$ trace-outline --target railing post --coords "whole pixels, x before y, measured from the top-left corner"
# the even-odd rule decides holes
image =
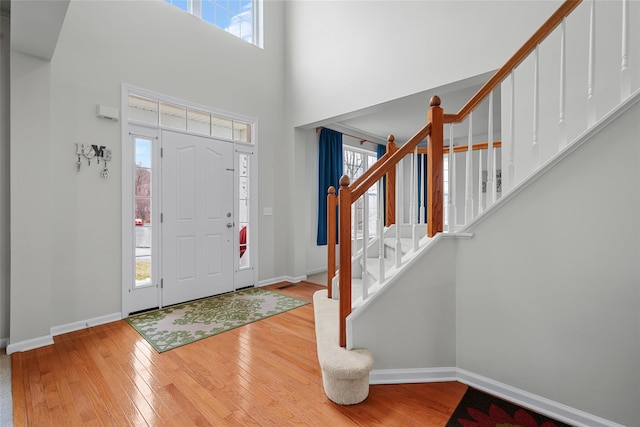
[[[338,205],[339,205],[339,249],[340,253],[339,298],[339,345],[346,348],[346,317],[350,314],[352,305],[351,298],[352,289],[351,286],[352,274],[351,261],[352,256],[351,249],[351,190],[349,187],[350,181],[348,175],[343,175],[339,181],[340,185]]]
[[[385,223],[388,228],[395,223],[395,202],[396,196],[395,191],[396,175],[395,168],[392,168],[386,175],[386,218]],[[394,135],[389,135],[387,139],[388,141],[386,148],[386,151],[390,157],[398,148],[394,142],[395,138]]]
[[[432,237],[437,233],[443,231],[443,136],[444,116],[442,108],[440,107],[441,99],[437,96],[433,96],[430,101],[430,108],[428,112],[427,121],[431,123],[431,132],[428,138],[427,157],[429,178],[428,181],[428,197],[427,236]]]
[[[335,252],[336,238],[336,215],[337,197],[335,194],[335,188],[331,185],[328,189],[327,202],[327,247],[328,251],[327,274],[327,292],[328,298],[332,298],[332,284],[336,269],[336,256]]]

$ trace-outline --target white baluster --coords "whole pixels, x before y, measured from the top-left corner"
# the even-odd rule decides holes
[[[478,175],[478,203],[477,214],[480,215],[483,211],[483,193],[482,189],[483,177],[483,161],[482,150],[478,149],[478,170],[479,168]]]
[[[402,166],[403,160],[401,160],[396,167],[396,235],[395,258],[395,265],[398,269],[401,265],[401,225],[403,216],[402,207],[402,178],[403,170]]]
[[[494,112],[493,107],[493,91],[489,94],[488,119],[488,140],[487,163],[487,169],[486,198],[486,206],[488,207],[495,203],[496,199],[495,172],[495,161],[494,155],[495,151],[494,147],[493,116]]]
[[[379,283],[384,282],[385,272],[384,244],[384,201],[383,192],[384,188],[383,183],[383,179],[378,180],[378,241],[379,245],[378,247],[379,269]]]
[[[498,149],[499,148],[495,147],[494,148],[494,154],[493,158],[494,168],[495,173],[494,174],[494,187],[493,191],[495,196],[495,200],[497,201],[499,196],[498,195],[498,188],[497,167],[497,156],[501,156],[501,149],[499,154]],[[502,180],[502,176],[499,178]],[[500,181],[500,186],[502,182],[502,181]]]
[[[597,120],[595,97],[595,54],[596,56],[595,47],[596,17],[595,16],[595,0],[592,0],[591,4],[590,15],[589,51],[587,99],[587,126],[591,127]]]
[[[404,221],[404,199],[405,195],[404,190],[404,171],[405,163],[403,158],[402,160],[398,162],[399,170],[397,176],[398,192],[396,195],[396,199],[398,203],[397,214],[396,219],[399,224],[402,224]]]
[[[362,262],[362,297],[363,301],[367,299],[368,295],[368,281],[369,283],[367,261],[368,257],[369,227],[369,210],[368,189],[363,196],[363,239]]]
[[[417,146],[414,151],[410,157],[411,161],[410,174],[410,204],[409,208],[410,212],[409,217],[409,223],[413,226],[415,223],[415,209],[417,204],[416,200],[417,194],[417,183],[415,179],[416,175],[415,157],[417,156]]]
[[[533,130],[532,153],[532,161],[533,171],[537,170],[540,165],[540,150],[538,138],[539,130],[539,45],[537,45],[535,49],[534,60],[534,75],[533,116]]]
[[[508,149],[508,184],[507,191],[511,190],[515,185],[515,161],[514,163],[515,155],[515,69],[511,73],[511,87],[510,110],[510,137]]]
[[[473,218],[473,205],[472,172],[472,162],[473,140],[472,130],[473,132],[472,119],[473,113],[469,113],[468,145],[466,154],[465,199],[465,225],[469,223]]]
[[[416,208],[418,204],[418,178],[417,174],[418,170],[418,150],[417,145],[414,150],[412,161],[412,198],[416,201],[415,205],[411,208],[411,222],[412,228],[413,246],[413,250],[417,252],[419,244],[419,239],[417,231],[416,223],[418,212]]]
[[[456,214],[456,183],[455,162],[455,151],[453,135],[453,122],[450,125],[449,150],[449,163],[448,167],[449,177],[449,221],[448,228],[449,232],[455,232]]]
[[[565,111],[566,103],[566,18],[564,18],[561,25],[560,58],[560,84],[559,129],[559,149],[564,148],[567,144],[567,138],[566,115]]]
[[[420,209],[420,218],[419,223],[422,224],[426,223],[425,196],[426,191],[425,187],[426,183],[426,167],[424,159],[424,155],[420,155],[419,159],[421,167],[421,177],[420,175],[421,183],[421,187],[420,198],[421,202]]]
[[[630,76],[628,52],[629,32],[629,15],[628,11],[629,5],[629,0],[622,0],[622,28],[621,61],[621,101],[623,101],[631,95],[631,80]]]

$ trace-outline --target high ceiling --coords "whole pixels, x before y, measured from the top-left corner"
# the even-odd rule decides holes
[[[389,134],[393,134],[397,144],[402,144],[412,137],[425,123],[431,97],[437,94],[441,99],[441,105],[446,113],[456,113],[488,79],[492,73],[488,73],[471,78],[373,106],[338,117],[321,124],[326,127],[380,144],[385,144]],[[12,49],[48,60],[52,57],[61,27],[70,0],[56,1],[37,0],[17,1],[0,0],[4,13],[11,12],[13,27],[11,44]],[[484,108],[474,113],[473,126],[473,135],[487,135],[488,114],[485,101]],[[494,94],[494,129],[500,129],[500,91],[498,88]],[[466,138],[468,127],[463,124],[454,126],[454,138]],[[449,134],[448,128],[445,132],[445,139]]]
[[[14,0],[10,2],[2,1],[1,8],[11,12],[11,49],[45,60],[51,60],[57,43],[58,38],[69,4],[69,0],[58,0],[54,1],[42,0],[16,1]]]
[[[393,134],[397,144],[402,144],[412,137],[425,124],[431,96],[438,95],[441,99],[441,106],[447,114],[455,114],[476,92],[488,79],[492,73],[482,75],[427,91],[401,98],[355,112],[335,119],[323,126],[374,142],[385,144],[388,134]],[[473,121],[473,135],[486,135],[488,131],[488,110],[486,100],[474,114]],[[500,130],[500,88],[494,92],[494,129]],[[468,133],[468,125],[466,121],[462,124],[454,126],[454,139],[466,137]],[[448,128],[445,132],[445,138],[449,138]]]

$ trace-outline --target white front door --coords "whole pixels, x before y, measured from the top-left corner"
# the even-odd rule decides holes
[[[162,130],[162,144],[163,148],[162,163],[162,305],[165,306],[234,290],[234,253],[233,246],[236,229],[234,222],[233,199],[233,144],[209,138]]]

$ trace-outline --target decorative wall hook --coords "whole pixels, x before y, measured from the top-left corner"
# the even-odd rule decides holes
[[[82,162],[81,160],[83,156],[87,161],[89,167],[91,164],[91,160],[95,158],[97,163],[99,165],[102,159],[104,166],[100,174],[104,178],[109,178],[109,171],[107,166],[107,162],[112,160],[112,150],[108,149],[104,146],[86,144],[80,144],[76,143],[76,147],[77,163],[76,161],[77,172],[80,172]]]

